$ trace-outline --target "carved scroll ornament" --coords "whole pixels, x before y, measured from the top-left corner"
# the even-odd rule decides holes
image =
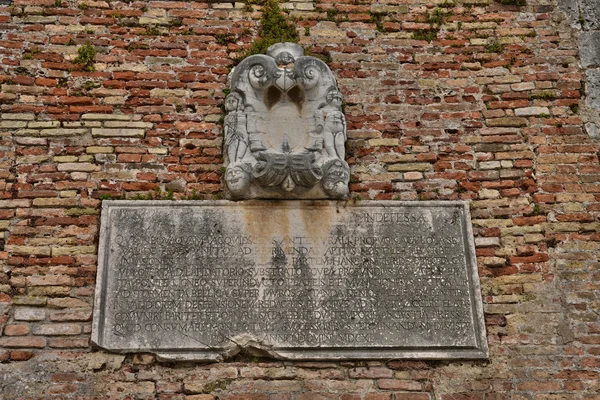
[[[266,55],[255,55],[245,58],[234,70],[231,78],[231,91],[225,101],[226,116],[224,122],[226,169],[225,179],[231,197],[239,199],[250,198],[305,198],[309,199],[330,198],[343,198],[348,195],[349,167],[345,160],[346,122],[341,108],[342,98],[333,75],[327,65],[317,58],[304,56],[302,47],[292,43],[280,43],[269,47]]]

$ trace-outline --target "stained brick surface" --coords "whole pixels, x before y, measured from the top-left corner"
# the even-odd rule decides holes
[[[390,200],[462,199],[470,201],[491,356],[489,362],[451,361],[283,362],[241,357],[225,363],[208,365],[159,363],[150,355],[116,355],[89,347],[95,278],[100,206],[103,198],[175,197],[212,200],[222,196],[222,105],[232,61],[255,39],[261,15],[261,2],[17,0],[0,4],[0,282],[0,393],[6,398],[253,400],[334,399],[338,400],[521,399],[596,399],[600,390],[600,262],[600,171],[598,142],[587,134],[579,106],[584,103],[577,34],[553,1],[533,1],[520,7],[483,0],[444,1],[392,0],[293,1],[282,4],[296,24],[303,45],[313,53],[325,55],[345,97],[348,126],[347,158],[352,171],[351,198]],[[88,42],[95,47],[94,72],[74,62],[80,47]],[[433,31],[436,37],[429,43],[422,34]]]

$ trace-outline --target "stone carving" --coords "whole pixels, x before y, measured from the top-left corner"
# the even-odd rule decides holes
[[[342,98],[333,75],[327,65],[317,58],[304,56],[302,47],[292,43],[280,43],[270,47],[265,55],[253,55],[242,61],[232,73],[231,90],[225,101],[226,116],[224,122],[226,165],[225,180],[232,198],[344,198],[348,195],[349,167],[345,160],[346,123],[342,108]]]

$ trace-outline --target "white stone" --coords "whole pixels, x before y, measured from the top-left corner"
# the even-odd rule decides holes
[[[226,170],[225,179],[230,196],[234,198],[283,198],[287,199],[344,198],[348,196],[349,167],[345,160],[346,122],[341,108],[342,97],[337,88],[336,80],[328,66],[317,58],[303,56],[303,49],[300,45],[289,43],[279,43],[268,48],[266,55],[255,55],[241,62],[233,71],[231,77],[231,92],[225,100],[226,115],[224,125]],[[155,95],[162,96],[166,90],[154,88]]]
[[[222,360],[241,352],[283,359],[389,359],[410,357],[444,359],[459,358],[487,358],[487,346],[468,202],[400,202],[396,201],[347,203],[328,201],[229,202],[225,201],[103,201],[92,341],[102,348],[131,352],[152,352],[163,358],[175,360]],[[495,266],[505,262],[504,258],[493,257],[482,260]],[[122,316],[143,308],[134,320],[123,320]],[[184,315],[195,316],[182,325],[172,321]],[[148,285],[143,276],[152,277],[162,285]],[[447,301],[452,303],[452,313],[447,313]]]
[[[535,116],[539,115],[544,114],[548,115],[550,112],[548,108],[549,107],[527,107],[523,108],[519,108],[515,109],[515,115],[518,116]]]
[[[19,308],[21,307],[15,309],[14,315],[14,319],[18,321],[37,321],[44,320],[46,316],[45,308]]]

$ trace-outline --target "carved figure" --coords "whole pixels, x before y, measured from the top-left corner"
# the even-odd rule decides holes
[[[323,167],[323,174],[322,185],[325,192],[332,198],[346,198],[349,192],[348,186],[349,176],[349,169],[348,164],[344,161],[335,159],[329,162]]]
[[[304,56],[302,46],[290,43],[279,43],[268,48],[266,55],[253,55],[242,61],[234,70],[231,77],[231,92],[225,102],[226,115],[224,123],[225,137],[225,148],[229,164],[226,171],[225,180],[232,196],[236,198],[342,198],[348,195],[349,168],[345,160],[346,122],[341,108],[342,98],[333,75],[325,63],[316,58]]]
[[[342,96],[336,88],[330,88],[326,96],[327,105],[324,106],[322,110],[324,114],[324,144],[327,152],[330,157],[336,157],[343,161],[345,154],[346,128],[345,118],[341,110],[342,100]]]
[[[244,101],[242,95],[236,92],[232,92],[227,97],[225,101],[225,108],[228,113],[225,118],[224,125],[225,144],[230,162],[235,162],[241,160],[244,156],[246,152],[248,144],[248,135],[246,123],[246,115],[244,112]]]

